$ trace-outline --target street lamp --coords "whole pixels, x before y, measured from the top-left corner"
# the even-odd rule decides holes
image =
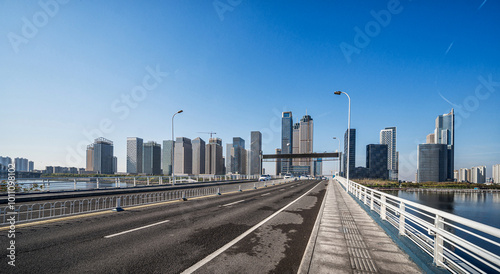
[[[335,91],[334,94],[337,95],[345,94],[348,98],[349,103],[348,112],[348,129],[347,134],[348,138],[347,151],[347,165],[346,170],[347,168],[347,175],[348,189],[350,192],[350,183],[349,179],[350,167],[350,123],[351,103],[351,100],[349,95],[347,93],[340,91]]]
[[[339,144],[338,143],[338,148],[337,152],[340,153],[340,139],[336,137],[333,137],[333,139],[337,139]],[[338,172],[340,175],[341,169],[341,158],[339,153],[339,167]]]
[[[183,110],[178,110],[172,117],[172,138],[173,144],[172,142],[171,159],[171,167],[172,171],[171,172],[172,176],[172,180],[173,184],[175,184],[174,169],[174,151],[175,147],[174,130],[174,119],[175,115],[179,114],[183,112]]]
[[[291,160],[292,162],[291,158],[290,158],[286,160],[287,166],[286,170],[286,174],[285,175],[288,173],[291,173],[290,168],[291,170]],[[290,149],[291,143],[287,143],[287,152],[288,154],[292,154],[293,153],[291,147]]]

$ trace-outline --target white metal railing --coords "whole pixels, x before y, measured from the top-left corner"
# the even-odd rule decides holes
[[[220,181],[247,180],[258,180],[259,175],[241,175],[237,174],[221,175],[195,175],[185,176],[181,175],[171,176],[155,176],[151,175],[137,176],[98,177],[54,177],[32,178],[16,178],[17,192],[29,193],[34,192],[65,191],[82,190],[107,189],[112,188],[122,188],[142,186],[174,185],[190,183],[198,183]],[[281,177],[275,176],[271,177],[276,179]]]
[[[10,217],[15,216],[16,223],[19,223],[64,216],[114,209],[118,207],[127,207],[182,199],[184,200],[195,197],[207,196],[254,189],[265,187],[271,185],[287,183],[293,181],[293,179],[277,179],[277,180],[253,182],[238,184],[230,184],[218,186],[206,187],[199,187],[187,189],[175,190],[169,190],[158,192],[119,195],[84,199],[61,201],[27,204],[21,204],[12,209],[7,205],[0,208],[0,225],[8,224]]]
[[[387,221],[399,231],[399,235],[405,236],[433,258],[435,265],[445,268],[453,273],[500,273],[500,229],[410,201],[379,191],[366,187],[350,180],[349,185],[346,178],[336,176],[335,179],[352,195],[379,215],[381,219]]]

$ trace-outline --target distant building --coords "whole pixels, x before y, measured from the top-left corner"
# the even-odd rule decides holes
[[[33,172],[34,170],[34,163],[33,161],[29,161],[28,164],[28,170],[29,172]]]
[[[387,161],[387,168],[389,171],[389,179],[394,181],[398,181],[398,154],[396,150],[396,144],[397,140],[396,127],[386,127],[385,129],[381,130],[380,135],[380,144],[385,144],[388,148],[387,156],[388,154]]]
[[[351,128],[350,130],[349,137],[349,142],[350,146],[349,153],[349,164],[347,164],[348,152],[348,131],[347,129],[344,135],[344,143],[343,172],[344,176],[347,176],[347,170],[349,167],[350,173],[350,178],[354,178],[357,176],[353,176],[355,166],[356,144],[356,129]]]
[[[132,174],[136,174],[143,173],[143,139],[136,137],[127,137],[127,173]]]
[[[386,180],[389,179],[389,172],[387,164],[388,154],[388,145],[384,144],[370,144],[366,146],[366,167],[369,171],[369,178]],[[359,174],[357,177],[360,178]]]
[[[293,149],[292,144],[293,146],[293,121],[292,112],[288,111],[282,113],[282,119],[281,142],[281,147],[280,151],[284,154],[291,154]],[[292,165],[292,159],[277,159],[277,161],[281,161],[280,170],[277,170],[276,173],[279,174],[280,172],[284,174],[290,172],[290,168]],[[298,144],[298,137],[297,139],[297,146]],[[259,173],[260,175],[260,170]]]
[[[426,182],[443,182],[448,179],[447,175],[448,167],[448,149],[446,144],[419,144],[418,147],[418,152],[417,159],[418,157],[417,168],[417,183]]]
[[[173,150],[174,152],[174,141],[172,140],[165,140],[163,141],[162,160],[162,166],[163,174],[166,175],[171,175],[172,173],[172,160],[174,157]]]
[[[94,159],[94,144],[91,144],[87,146],[86,155],[86,171],[93,171],[94,165],[93,163]]]
[[[4,157],[0,156],[0,164],[4,166],[7,169],[10,163],[11,165],[12,163],[12,159],[9,157]]]
[[[477,166],[479,167],[475,167],[471,168],[471,183],[483,184],[486,183],[486,166]]]
[[[233,146],[231,150],[231,170],[233,174],[246,174],[246,159],[245,140],[240,137],[234,137],[233,140]]]
[[[301,152],[299,152],[300,142],[300,123],[295,123],[292,130],[292,154],[297,154]],[[292,166],[299,166],[300,162],[300,159],[296,158],[295,158],[293,159],[292,160]]]
[[[446,180],[453,181],[454,161],[454,127],[455,121],[454,110],[452,109],[450,113],[446,114],[440,115],[436,118],[435,125],[436,126],[434,134],[435,134],[435,144],[443,144],[447,145],[447,161]]]
[[[304,154],[309,153],[313,153],[313,119],[308,115],[304,115],[300,121],[299,136],[300,140],[299,141],[299,153]],[[306,159],[301,159],[301,163],[298,165],[304,166],[308,166],[310,171],[308,174],[312,174],[314,171],[314,163],[312,158],[304,158]]]
[[[54,167],[52,166],[46,166],[46,168],[44,172],[46,174],[53,174],[54,172]]]
[[[113,174],[113,142],[104,138],[100,137],[100,138],[95,139],[93,146],[93,171],[99,174]]]
[[[454,170],[454,181],[459,182],[459,170]]]
[[[258,131],[252,131],[251,134],[250,155],[250,162],[249,160],[250,165],[249,174],[253,175],[257,175],[261,174],[261,161],[260,156],[262,149],[262,133]]]
[[[431,133],[427,135],[426,138],[426,143],[429,144],[433,144],[437,143],[435,141],[435,134],[433,133]]]
[[[460,170],[459,168],[458,181],[459,182],[469,182],[468,175],[468,169],[466,168],[461,168]]]
[[[201,174],[205,174],[205,141],[198,137],[192,140],[192,153],[193,151],[192,158],[192,174],[197,175]]]
[[[14,159],[15,167],[16,171],[23,171],[27,172],[28,170],[28,159],[24,158],[16,158]]]
[[[275,175],[280,175],[280,171],[284,171],[287,169],[282,169],[282,166],[283,162],[278,159],[276,161],[276,170]],[[282,152],[280,148],[277,148],[275,151],[275,153],[278,155],[282,153],[280,152]],[[285,162],[285,164],[287,164],[290,162]]]
[[[224,175],[224,166],[223,153],[222,140],[219,138],[209,138],[209,144],[206,145],[205,158],[205,171],[207,174],[218,175]]]
[[[232,143],[228,143],[227,145],[226,143],[226,155],[225,160],[226,174],[231,174],[233,173],[232,166],[233,156],[232,156],[234,152],[232,152],[233,148],[233,144]]]
[[[492,166],[492,175],[493,183],[498,184],[500,184],[500,164],[497,164]]]
[[[319,158],[314,161],[314,176],[319,176],[323,175],[323,163],[322,158]]]
[[[143,159],[142,161],[143,165],[142,169],[144,174],[153,175],[161,175],[161,145],[152,141],[150,141],[143,144]]]
[[[185,137],[177,137],[176,139],[174,151],[175,156],[174,157],[174,171],[176,175],[187,175],[192,174],[192,144],[190,139]]]

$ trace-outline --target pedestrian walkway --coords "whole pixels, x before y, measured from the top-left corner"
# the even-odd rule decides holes
[[[317,220],[298,273],[418,273],[422,272],[412,260],[398,247],[378,224],[353,200],[337,182],[331,180]]]

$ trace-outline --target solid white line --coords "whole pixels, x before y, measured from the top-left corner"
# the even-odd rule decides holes
[[[260,196],[264,196],[272,194],[270,193],[266,193],[264,194],[263,194]]]
[[[254,226],[222,247],[192,266],[182,272],[188,274],[192,273],[209,262],[222,253],[238,242],[258,228],[277,215],[296,202],[311,192],[314,188],[320,184],[319,182],[317,185],[284,207],[274,213],[270,216]]]
[[[229,206],[239,203],[243,202],[246,200],[242,200],[238,201],[231,203],[223,205],[221,206],[225,206],[223,207],[228,206]]]
[[[164,223],[169,222],[169,220],[165,220],[157,223],[152,224],[137,228],[129,230],[114,234],[103,237],[105,238],[109,238],[121,235],[127,233],[135,231],[146,228],[150,227]]]

